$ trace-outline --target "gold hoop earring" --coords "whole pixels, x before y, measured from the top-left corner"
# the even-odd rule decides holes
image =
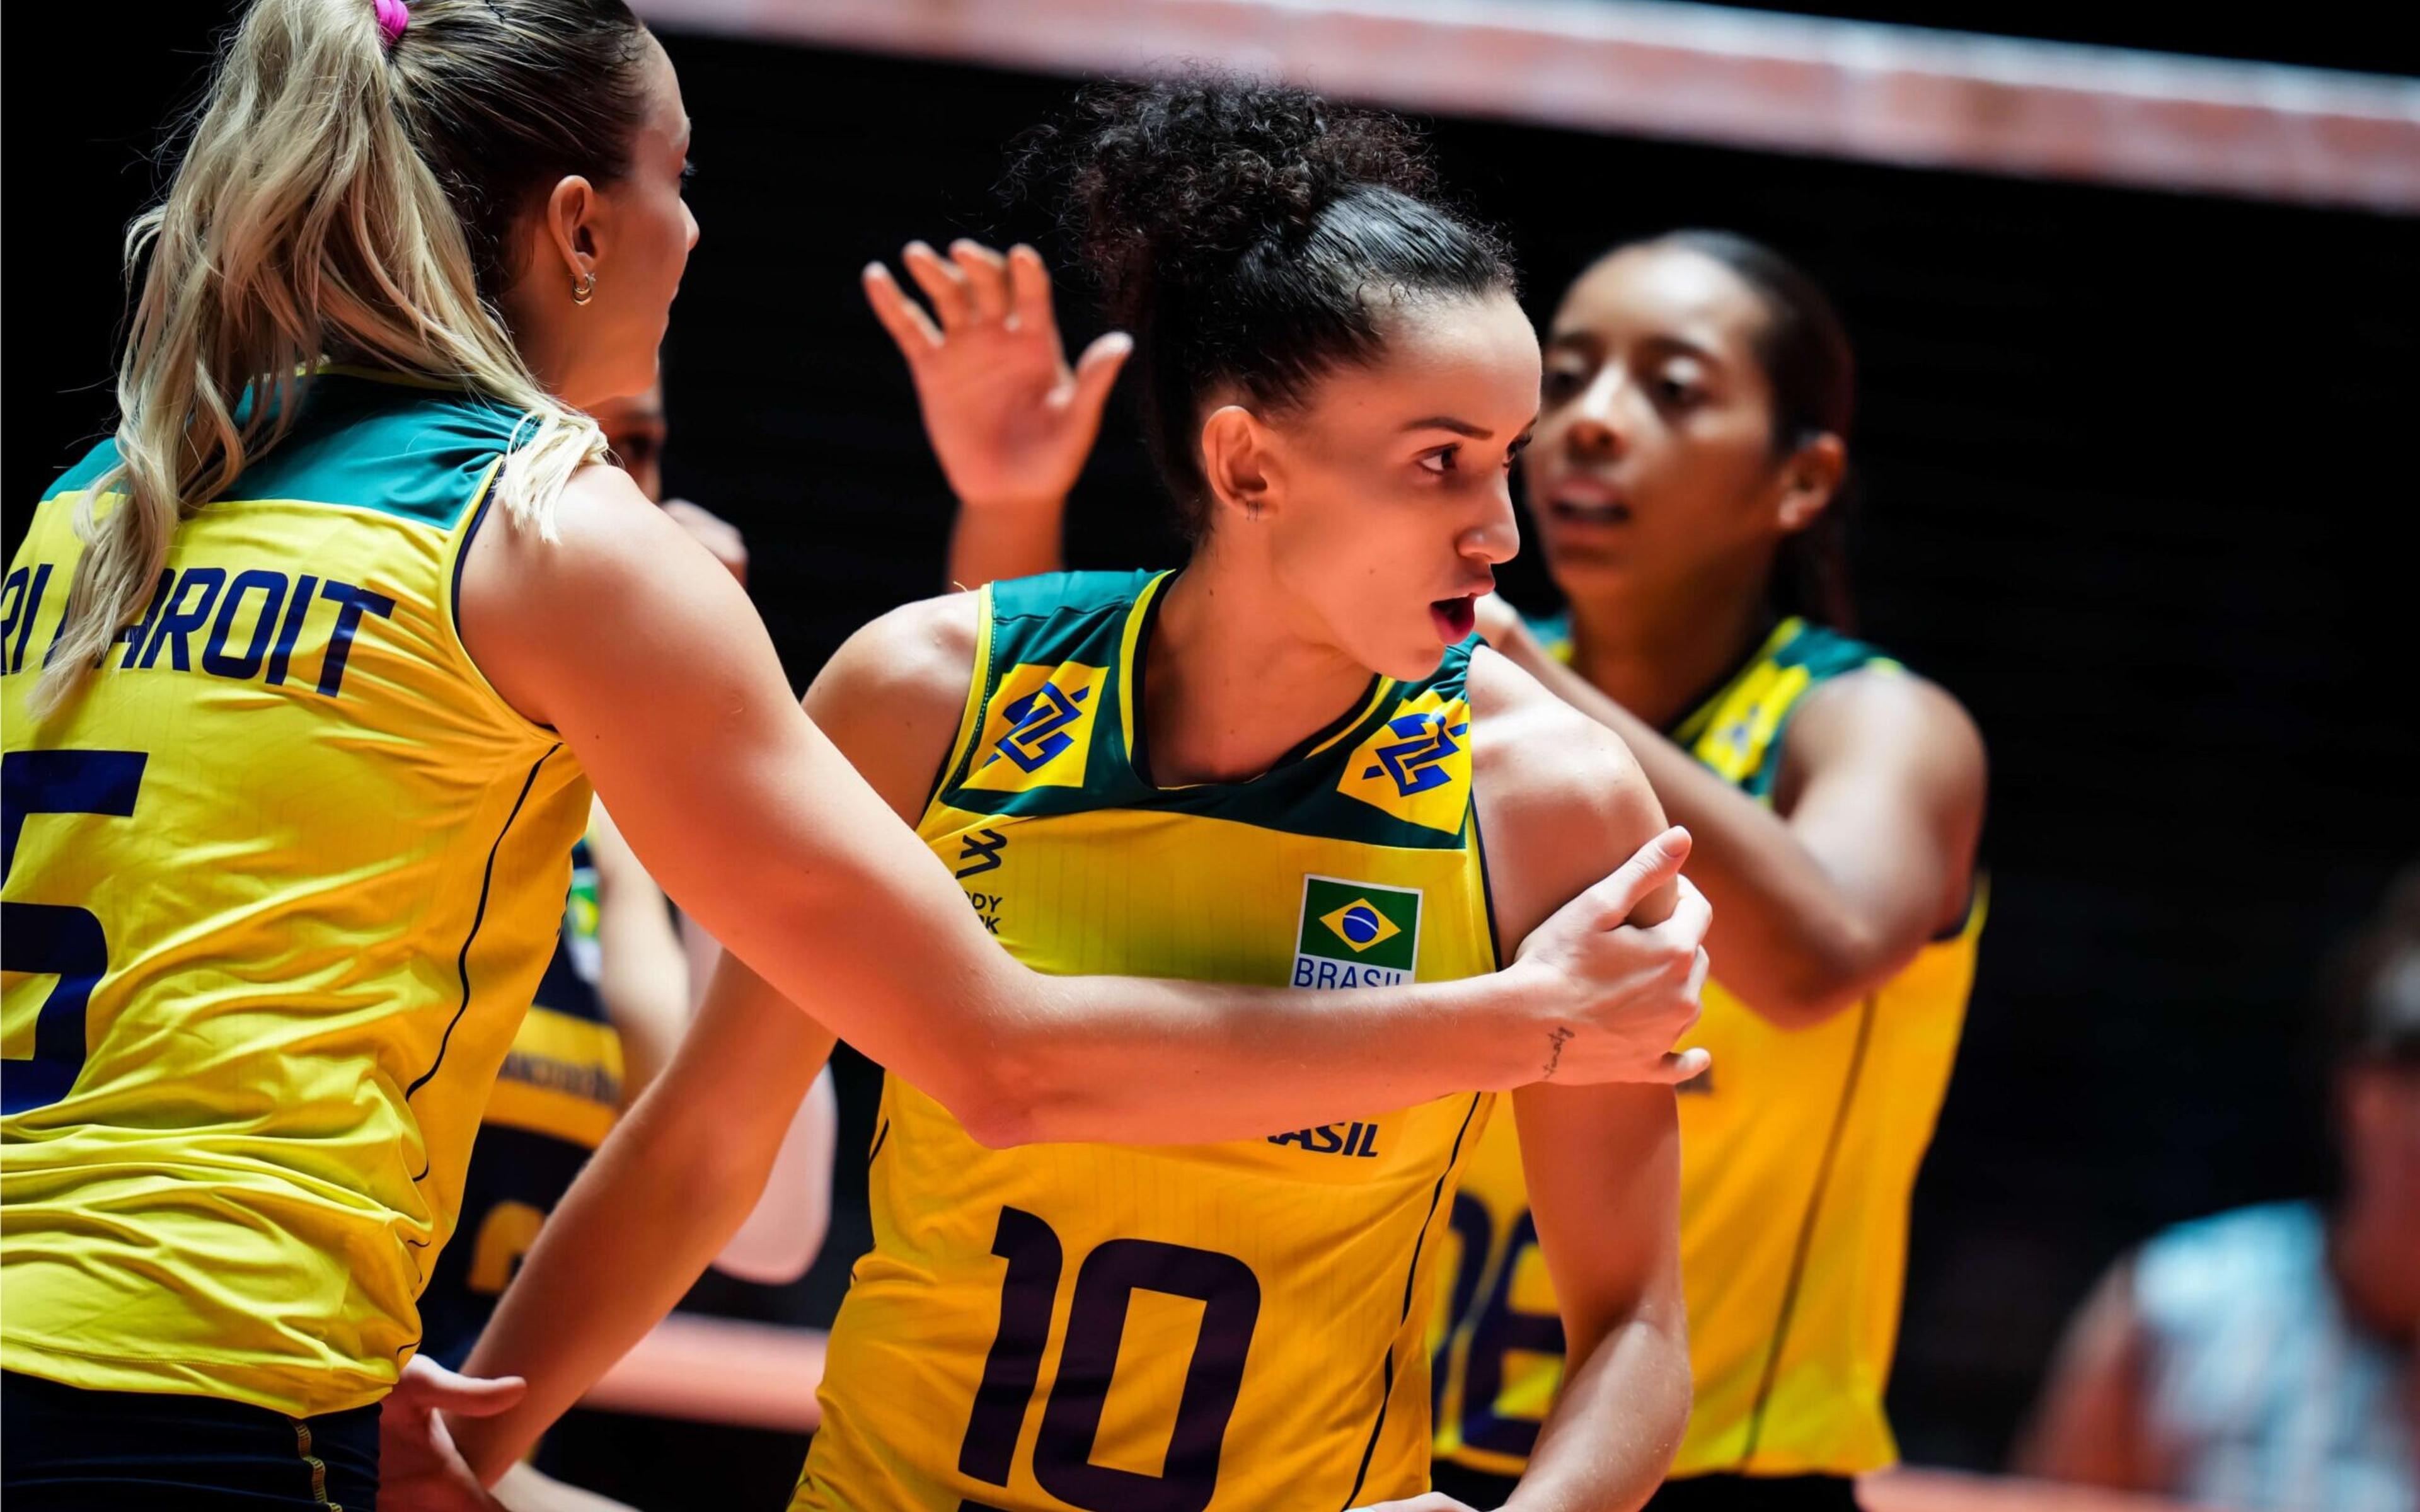
[[[584,305],[590,302],[594,293],[597,278],[593,270],[582,272],[581,279],[573,285],[571,294],[572,301],[577,305]]]

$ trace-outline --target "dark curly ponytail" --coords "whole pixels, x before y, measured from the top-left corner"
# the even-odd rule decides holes
[[[1196,451],[1199,403],[1207,392],[1230,385],[1274,411],[1299,400],[1314,379],[1340,363],[1370,361],[1380,347],[1385,307],[1411,300],[1479,296],[1513,289],[1514,272],[1502,241],[1435,200],[1434,177],[1416,134],[1392,116],[1336,105],[1298,87],[1199,72],[1160,81],[1093,86],[1080,95],[1069,118],[1031,141],[1019,177],[1054,170],[1067,176],[1068,221],[1114,319],[1136,334],[1146,439],[1179,504],[1186,533],[1198,540],[1208,520],[1206,492]]]

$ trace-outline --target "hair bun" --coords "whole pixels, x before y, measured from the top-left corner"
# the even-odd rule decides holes
[[[1354,189],[1377,186],[1419,197],[1430,188],[1434,176],[1410,128],[1387,113],[1336,105],[1301,87],[1218,73],[1192,72],[1169,79],[1095,85],[1079,94],[1070,119],[1039,134],[1026,158],[1062,158],[1070,179],[1070,216],[1085,262],[1104,287],[1116,315],[1131,316],[1148,285],[1190,285],[1218,276],[1256,247],[1300,245],[1326,208]]]

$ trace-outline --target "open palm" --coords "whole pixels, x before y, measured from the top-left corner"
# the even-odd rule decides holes
[[[1018,245],[1005,254],[963,239],[954,243],[946,259],[923,241],[909,243],[901,260],[934,307],[928,316],[879,262],[868,266],[862,278],[870,304],[908,361],[930,439],[951,486],[966,508],[976,511],[1057,505],[1070,490],[1097,435],[1106,399],[1133,342],[1122,332],[1099,337],[1070,367],[1053,313],[1047,270],[1033,248]]]

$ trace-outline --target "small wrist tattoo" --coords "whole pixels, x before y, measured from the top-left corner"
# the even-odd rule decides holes
[[[1575,1031],[1559,1026],[1550,1032],[1551,1049],[1549,1058],[1544,1068],[1544,1076],[1550,1079],[1559,1067],[1563,1046],[1575,1037]]]

